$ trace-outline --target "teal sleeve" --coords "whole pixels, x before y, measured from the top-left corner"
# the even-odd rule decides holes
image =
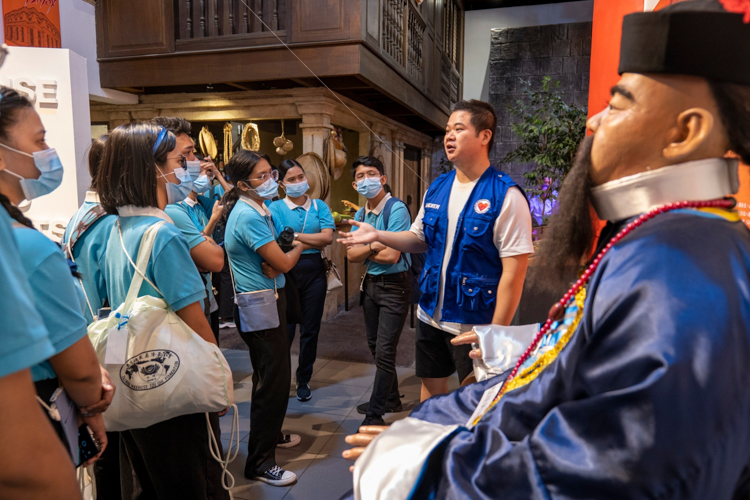
[[[272,214],[272,220],[277,234],[280,234],[284,227],[284,218],[281,205],[285,201],[279,200],[274,202],[268,207]]]
[[[165,212],[173,221],[175,226],[179,229],[187,241],[189,249],[191,249],[204,242],[205,239],[183,207],[173,204],[166,207]]]
[[[31,367],[55,354],[55,350],[50,341],[42,319],[35,306],[33,294],[22,264],[17,246],[5,211],[0,207],[0,281],[0,319],[0,377]]]
[[[316,203],[320,225],[320,229],[335,229],[336,228],[334,220],[329,208],[328,205],[321,200],[317,200]]]
[[[211,218],[215,201],[214,199],[207,197],[203,195],[197,195],[197,200],[204,212],[208,220]]]
[[[411,226],[411,220],[407,207],[402,203],[395,203],[392,207],[388,223],[387,231],[394,232],[408,231]]]
[[[188,247],[184,240],[175,235],[159,247],[158,253],[154,253],[155,257],[152,268],[154,282],[159,288],[166,302],[171,306],[173,310],[177,311],[193,303],[202,301],[206,294],[206,289],[196,267],[191,258]]]
[[[238,222],[237,229],[240,233],[242,239],[248,248],[257,253],[258,249],[275,240],[270,227],[264,216],[260,215],[254,208],[253,210],[244,212]]]
[[[60,353],[85,336],[87,332],[87,324],[82,312],[78,293],[69,267],[61,251],[58,250],[52,253],[38,265],[36,269],[29,275],[29,280],[32,287],[36,303],[40,305],[42,317],[56,352]]]

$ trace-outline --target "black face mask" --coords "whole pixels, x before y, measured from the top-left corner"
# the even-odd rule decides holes
[[[550,223],[541,242],[540,250],[535,258],[537,262],[533,269],[531,278],[534,284],[554,291],[568,285],[564,281],[571,269],[581,265],[587,257],[592,247],[594,235],[591,207],[591,192],[593,185],[590,174],[592,165],[591,156],[593,136],[589,136],[582,141],[575,158],[574,165],[562,184],[560,191],[558,212],[550,218]]]

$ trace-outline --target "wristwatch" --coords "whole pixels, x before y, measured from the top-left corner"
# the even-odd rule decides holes
[[[299,235],[300,234],[295,232],[294,235],[294,239],[297,240]]]

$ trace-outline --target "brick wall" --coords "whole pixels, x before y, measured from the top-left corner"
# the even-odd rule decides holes
[[[566,102],[586,106],[588,102],[588,92],[592,23],[578,23],[493,30],[491,38],[490,67],[490,101],[498,114],[498,127],[491,160],[523,186],[523,173],[530,169],[528,164],[500,164],[503,157],[518,146],[511,128],[512,117],[506,108],[523,96],[524,87],[519,80],[530,81],[532,89],[540,90],[543,77],[550,76],[553,82],[560,81],[560,89]]]

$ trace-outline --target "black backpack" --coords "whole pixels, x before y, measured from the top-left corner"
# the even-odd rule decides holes
[[[418,304],[421,297],[420,282],[421,275],[423,271],[425,263],[425,253],[409,254],[411,259],[411,265],[409,269],[412,283],[412,304]],[[382,213],[383,217],[384,227],[388,229],[390,215],[393,205],[397,202],[401,202],[406,208],[411,220],[411,214],[406,204],[401,200],[395,197],[392,197],[387,200]],[[362,209],[360,213],[359,222],[364,222],[365,209]],[[402,251],[400,259],[405,259],[404,254]]]

